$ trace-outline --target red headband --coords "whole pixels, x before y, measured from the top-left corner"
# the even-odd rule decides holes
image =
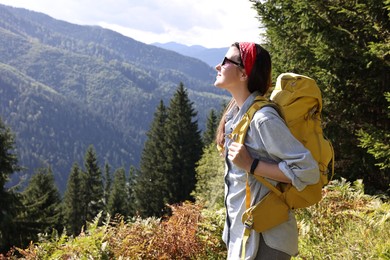
[[[255,43],[245,42],[240,42],[239,44],[242,62],[244,66],[246,73],[248,76],[249,77],[256,59],[256,47]]]

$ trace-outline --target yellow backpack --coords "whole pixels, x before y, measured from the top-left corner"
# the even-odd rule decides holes
[[[247,209],[243,215],[242,220],[246,228],[243,239],[243,248],[242,257],[245,257],[245,245],[250,233],[251,229],[261,232],[276,226],[288,220],[288,210],[307,207],[313,205],[322,199],[322,187],[328,183],[328,165],[332,161],[332,179],[334,170],[334,154],[332,146],[330,142],[324,138],[321,123],[322,99],[320,90],[314,80],[306,76],[290,73],[284,73],[278,76],[275,88],[271,94],[271,98],[272,102],[262,97],[257,97],[252,105],[248,110],[231,134],[233,139],[237,142],[244,144],[246,133],[255,112],[265,106],[273,106],[282,114],[288,127],[293,135],[309,150],[314,158],[318,163],[320,171],[320,179],[318,183],[306,186],[302,191],[298,191],[295,187],[290,184],[282,184],[275,187],[263,177],[254,176],[271,190],[262,200],[255,205],[250,206],[250,189],[247,181],[246,196],[246,205]],[[275,102],[279,107],[275,107]]]

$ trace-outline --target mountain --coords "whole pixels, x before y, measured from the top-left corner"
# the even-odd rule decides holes
[[[210,66],[214,68],[218,64],[221,62],[227,51],[229,47],[223,48],[206,48],[202,46],[198,45],[194,45],[190,46],[185,45],[174,42],[169,42],[167,43],[153,43],[152,45],[169,50],[171,50],[181,54],[187,56],[199,59],[205,62]]]
[[[18,175],[27,178],[39,167],[51,166],[59,188],[63,191],[73,163],[83,164],[84,154],[90,144],[94,145],[100,163],[108,162],[112,168],[138,166],[145,139],[156,108],[161,99],[167,104],[180,83],[183,83],[195,108],[198,112],[198,125],[203,129],[210,109],[221,110],[221,105],[227,98],[226,94],[213,86],[216,71],[201,60],[185,56],[172,51],[139,42],[113,31],[96,26],[82,26],[54,19],[44,14],[23,9],[0,5],[0,116],[16,135],[16,145],[21,165],[27,169]]]

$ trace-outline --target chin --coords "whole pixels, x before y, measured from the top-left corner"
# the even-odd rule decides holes
[[[221,84],[222,86],[221,82],[218,81],[218,79],[214,82],[214,86],[218,88],[221,88]]]

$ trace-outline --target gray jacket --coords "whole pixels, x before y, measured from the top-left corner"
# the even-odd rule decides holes
[[[317,163],[313,158],[308,150],[297,140],[292,135],[283,120],[273,108],[269,107],[264,107],[256,112],[250,124],[245,141],[245,145],[253,158],[259,158],[262,160],[277,163],[279,167],[287,177],[291,179],[293,185],[300,191],[307,185],[316,183],[319,179],[319,171]],[[241,249],[241,242],[244,230],[244,226],[241,220],[241,216],[245,210],[246,178],[246,172],[236,166],[226,158],[225,177],[225,194],[226,218],[223,234],[223,239],[228,247],[228,259],[240,259]],[[298,231],[294,212],[290,211],[288,221],[262,233],[266,244],[270,247],[284,252],[293,256],[298,254]],[[255,92],[249,96],[240,110],[236,107],[227,112],[227,121],[225,125],[225,131],[226,135],[232,132],[235,126],[252,103],[258,93]],[[259,201],[268,193],[269,189],[263,185],[250,175],[249,183],[251,190],[251,197],[252,205]],[[246,252],[246,259],[253,259],[256,255],[259,248],[260,238],[259,233],[252,231],[247,243]],[[226,136],[225,145],[226,148],[233,142]],[[268,180],[276,186],[276,181]]]

